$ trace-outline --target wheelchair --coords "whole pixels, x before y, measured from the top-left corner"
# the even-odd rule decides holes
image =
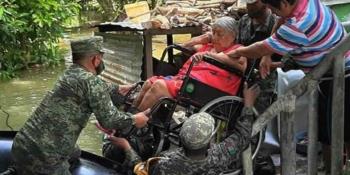
[[[213,116],[216,121],[216,126],[215,130],[216,134],[214,142],[219,142],[223,140],[232,133],[232,129],[241,113],[243,106],[242,91],[243,93],[243,82],[247,81],[249,85],[254,82],[257,74],[254,69],[254,65],[249,65],[245,73],[243,73],[216,60],[207,56],[204,56],[203,61],[207,62],[227,71],[238,75],[242,77],[241,82],[237,96],[232,96],[220,90],[210,86],[190,77],[190,72],[195,62],[192,62],[186,74],[179,92],[176,98],[161,98],[151,109],[150,117],[152,116],[148,123],[148,127],[141,129],[131,128],[121,135],[130,139],[137,137],[141,138],[151,135],[153,138],[153,144],[147,148],[152,148],[151,153],[142,154],[140,155],[148,155],[144,159],[149,156],[157,156],[161,152],[176,147],[180,146],[179,133],[183,122],[191,115],[198,112],[206,112]],[[141,88],[143,83],[144,82],[138,82],[122,99],[122,107],[125,111],[129,111],[133,99]],[[188,50],[177,45],[171,45],[166,48],[163,53],[161,59],[162,64],[171,64],[167,67],[175,68],[175,63],[164,63],[164,58],[168,49],[176,49],[188,56],[193,54]],[[263,134],[261,131],[252,142],[253,148],[252,158],[254,159],[262,142]],[[183,63],[187,60],[180,60]]]

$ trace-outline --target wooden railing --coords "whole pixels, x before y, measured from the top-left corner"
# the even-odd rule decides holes
[[[328,53],[319,65],[309,73],[293,87],[288,90],[284,95],[280,97],[262,114],[258,118],[253,125],[252,136],[254,136],[272,120],[276,115],[281,114],[280,126],[281,158],[281,175],[295,175],[296,169],[296,144],[294,140],[295,104],[296,99],[305,93],[309,93],[309,104],[308,135],[308,175],[317,175],[317,151],[316,147],[317,143],[318,121],[317,107],[318,91],[317,93],[318,80],[333,66],[333,90],[332,113],[331,166],[331,175],[338,175],[342,174],[343,161],[344,129],[344,95],[345,85],[344,76],[345,72],[344,67],[344,61],[343,56],[346,51],[350,49],[350,37],[348,36]],[[243,154],[243,159],[244,175],[253,175],[251,153],[248,148]]]

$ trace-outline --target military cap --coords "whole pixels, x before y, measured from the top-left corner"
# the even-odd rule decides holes
[[[195,150],[203,148],[208,145],[214,133],[215,127],[215,121],[213,117],[207,113],[203,112],[202,112],[191,115],[191,116],[185,121],[180,131],[180,138],[182,143],[186,148],[190,149]]]
[[[102,43],[103,45],[103,37],[99,36],[93,36],[91,37],[83,37],[78,39],[72,40],[71,41],[71,45],[72,53],[78,53],[76,54],[87,53],[113,53],[113,51],[103,48]]]

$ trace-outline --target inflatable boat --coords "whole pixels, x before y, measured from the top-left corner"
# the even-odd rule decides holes
[[[102,157],[82,150],[82,154],[81,155],[80,160],[74,167],[72,171],[72,175],[112,175],[110,174],[119,175],[123,175],[122,166],[108,159]],[[11,154],[11,149],[14,137],[16,133],[15,131],[0,131],[0,174],[8,169],[8,167],[12,165]]]

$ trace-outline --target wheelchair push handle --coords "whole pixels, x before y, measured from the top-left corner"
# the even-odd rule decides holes
[[[172,45],[174,49],[176,49],[186,54],[192,55],[196,53],[195,52],[194,50],[191,50],[182,46],[178,44],[174,44]]]
[[[203,57],[203,61],[204,61],[211,64],[216,66],[227,71],[231,73],[233,73],[241,77],[243,77],[244,76],[242,72],[241,71],[237,69],[227,65],[221,62],[220,62],[213,58],[207,55],[204,55]]]
[[[174,45],[170,45],[165,48],[160,59],[162,61],[164,61],[165,56],[169,49],[175,49],[180,51],[187,55],[191,55],[195,54],[195,51],[189,49],[182,46],[178,44],[172,44]]]

